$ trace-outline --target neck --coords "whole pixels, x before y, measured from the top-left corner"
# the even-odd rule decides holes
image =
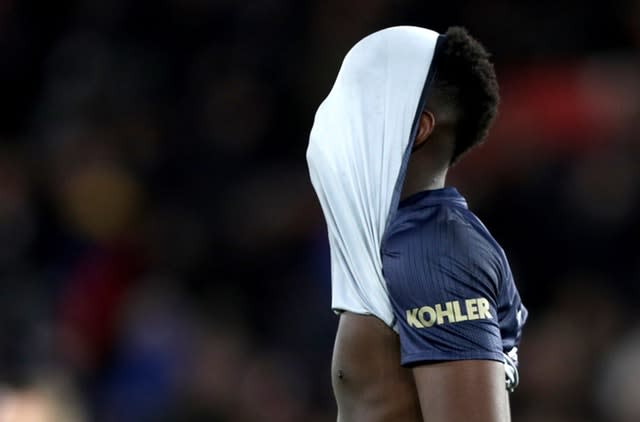
[[[401,196],[402,199],[421,191],[439,189],[444,188],[447,174],[454,146],[453,136],[448,132],[440,130],[433,133],[426,141],[427,143],[412,154],[408,164],[406,175]]]
[[[445,170],[435,173],[419,175],[416,175],[415,172],[410,172],[410,167],[408,169],[402,191],[401,198],[403,199],[416,193],[427,190],[431,190],[444,188],[445,184],[447,170]]]

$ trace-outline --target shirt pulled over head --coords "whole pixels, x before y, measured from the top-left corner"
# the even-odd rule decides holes
[[[381,246],[388,224],[396,211],[414,136],[417,119],[423,107],[429,82],[433,75],[433,59],[441,36],[436,32],[418,27],[400,26],[385,29],[370,35],[358,42],[345,57],[336,80],[329,94],[317,110],[307,151],[307,158],[311,180],[322,207],[327,224],[331,254],[332,280],[332,309],[374,315],[393,327],[394,316],[382,270]]]

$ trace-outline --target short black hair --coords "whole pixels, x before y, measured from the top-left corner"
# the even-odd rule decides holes
[[[431,88],[430,103],[443,104],[453,109],[456,116],[454,129],[455,137],[455,144],[451,161],[452,165],[466,152],[483,141],[496,115],[499,101],[499,89],[493,64],[490,60],[490,55],[483,46],[462,27],[450,27],[446,32],[445,43],[439,51],[436,61],[436,72]],[[437,113],[437,105],[433,111]]]

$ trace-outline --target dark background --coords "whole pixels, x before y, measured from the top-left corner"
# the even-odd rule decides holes
[[[596,421],[633,422],[640,420],[640,166],[640,2],[528,1],[255,0],[59,1],[0,0],[0,422],[160,421],[334,421],[336,416],[329,383],[329,362],[337,318],[330,312],[329,261],[324,223],[308,179],[304,154],[315,108],[327,94],[345,53],[357,40],[381,27],[413,23],[441,31],[454,24],[466,26],[493,53],[501,86],[501,113],[488,141],[453,170],[450,177],[507,252],[530,317],[521,347],[521,386],[512,397],[514,421]]]

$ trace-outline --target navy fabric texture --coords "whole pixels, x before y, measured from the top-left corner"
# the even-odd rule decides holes
[[[504,252],[477,217],[468,208],[465,200],[454,187],[417,193],[402,201],[394,218],[389,226],[382,244],[383,273],[386,280],[400,338],[403,365],[411,366],[421,362],[474,359],[505,361],[504,355],[519,345],[522,328],[528,313],[522,304]]]

